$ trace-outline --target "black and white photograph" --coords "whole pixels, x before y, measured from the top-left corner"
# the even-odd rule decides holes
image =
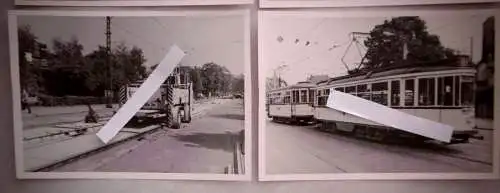
[[[108,6],[122,7],[145,6],[188,6],[211,5],[232,5],[253,4],[255,0],[14,0],[16,5],[27,6],[65,6],[74,7],[93,6],[97,7]]]
[[[312,12],[308,11],[282,12],[265,11],[259,14],[259,168],[260,178],[264,180],[347,179],[390,179],[489,178],[497,176],[498,152],[496,142],[498,134],[494,128],[493,117],[496,19],[494,12],[490,10],[449,11],[419,11],[358,12]],[[449,135],[444,139],[435,134],[443,127],[449,128]],[[341,109],[337,104],[348,103],[353,105]],[[415,123],[424,127],[408,125]]]
[[[138,12],[66,11],[13,11],[9,13],[11,46],[16,52],[11,52],[17,170],[21,178],[49,178],[45,174],[55,178],[103,178],[245,180],[249,179],[250,140],[250,113],[249,15],[246,9],[229,11]],[[175,48],[184,54],[176,60],[171,59]],[[114,129],[119,129],[106,140],[98,133],[108,133]],[[144,101],[137,102],[140,95],[145,96]]]
[[[265,8],[308,8],[315,7],[313,8],[330,7],[355,7],[378,6],[390,6],[413,5],[440,5],[463,4],[492,3],[499,2],[499,0],[259,0],[260,7]]]

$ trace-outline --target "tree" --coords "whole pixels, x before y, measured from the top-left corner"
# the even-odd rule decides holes
[[[244,76],[242,73],[241,75],[233,77],[233,79],[231,85],[232,86],[231,91],[234,93],[243,93],[244,91],[244,85],[245,87],[244,80]]]
[[[40,85],[43,81],[42,77],[39,74],[39,70],[35,64],[36,63],[33,58],[41,55],[43,56],[47,55],[46,45],[39,42],[37,37],[33,34],[29,25],[25,25],[18,28],[18,55],[20,74],[20,84],[22,89],[26,89],[30,92],[36,92],[40,89]],[[28,58],[33,59],[28,62]]]
[[[228,69],[215,63],[211,62],[210,62],[203,65],[201,70],[202,80],[202,84],[204,89],[203,93],[207,95],[214,95],[212,94],[219,95],[224,93],[224,94],[228,92],[230,87],[231,75]]]
[[[91,69],[88,77],[86,80],[86,85],[94,94],[99,96],[104,95],[105,86],[109,84],[105,81],[108,80],[109,74],[109,70],[107,62],[107,52],[106,47],[99,45],[98,48],[86,56],[86,60],[89,67]],[[112,63],[116,61],[111,60]]]
[[[134,46],[131,50],[123,43],[117,46],[113,53],[112,74],[113,85],[113,89],[116,91],[122,86],[135,81],[143,79],[147,77],[146,67],[142,66],[146,61],[143,52],[140,48]]]
[[[438,36],[428,33],[425,21],[424,21],[418,17],[397,17],[392,19],[374,27],[368,38],[364,43],[368,49],[366,55],[366,61],[363,62],[361,67],[370,69],[392,65],[401,65],[407,63],[422,63],[434,62],[455,57],[453,50],[443,47]]]
[[[83,47],[76,38],[72,38],[71,40],[65,41],[58,39],[53,39],[53,52],[48,63],[49,68],[44,73],[45,84],[48,94],[59,96],[70,95],[85,96],[89,95],[89,90],[86,86],[86,79],[89,77],[90,69],[83,54]]]
[[[203,90],[202,76],[201,75],[202,73],[200,68],[196,66],[194,66],[189,73],[191,78],[193,92],[195,97],[197,98],[197,97]]]

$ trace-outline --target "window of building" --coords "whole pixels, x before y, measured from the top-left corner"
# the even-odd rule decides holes
[[[405,90],[404,88],[405,94],[405,106],[413,106],[415,105],[414,101],[415,87],[415,83],[414,79],[407,79],[409,80],[405,80]]]
[[[391,81],[391,105],[394,106],[399,106],[400,104],[400,81]]]
[[[387,105],[388,101],[388,83],[386,82],[380,82],[378,83],[373,83],[372,86],[372,101],[383,105]]]
[[[419,81],[418,84],[419,89],[418,90],[419,94],[418,97],[419,105],[424,106],[430,106],[435,104],[435,78],[422,78],[417,81]]]

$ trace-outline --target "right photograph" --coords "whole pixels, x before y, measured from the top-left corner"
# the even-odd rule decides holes
[[[454,178],[467,179],[469,173],[484,178],[480,175],[497,173],[498,151],[494,136],[499,136],[494,128],[495,19],[494,11],[475,10],[462,11],[394,12],[357,13],[313,12],[282,12],[262,11],[259,18],[259,151],[260,177],[265,180],[350,179],[427,179]]]

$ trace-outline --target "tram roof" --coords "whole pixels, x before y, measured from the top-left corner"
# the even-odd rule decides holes
[[[302,82],[298,82],[298,83],[293,85],[280,88],[269,90],[272,91],[277,91],[290,89],[297,88],[312,88],[316,86],[316,84],[306,81]]]
[[[472,66],[456,66],[450,65],[428,66],[406,65],[402,66],[397,66],[393,67],[381,68],[369,71],[363,71],[353,74],[331,78],[328,80],[322,81],[317,83],[317,85],[325,85],[333,83],[340,83],[360,80],[372,78],[376,78],[389,76],[406,74],[428,72],[443,71],[447,70],[466,69],[476,69]]]

